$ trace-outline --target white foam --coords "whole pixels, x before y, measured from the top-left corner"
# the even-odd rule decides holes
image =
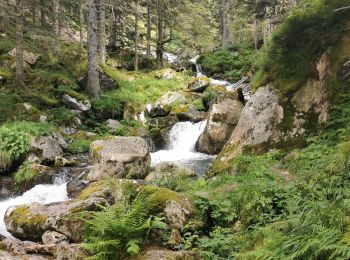
[[[37,202],[37,203],[46,204],[54,202],[64,201],[68,199],[67,187],[67,183],[62,179],[58,179],[54,184],[43,184],[37,185],[30,190],[26,192],[22,195],[17,197],[8,199],[6,200],[0,201],[0,234],[4,235],[8,237],[11,236],[6,229],[4,218],[6,211],[9,207]]]

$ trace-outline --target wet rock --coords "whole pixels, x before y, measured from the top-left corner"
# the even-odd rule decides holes
[[[163,162],[158,164],[157,165],[154,171],[149,174],[145,179],[145,180],[149,182],[158,179],[160,179],[167,176],[178,177],[192,177],[196,176],[196,173],[186,167],[174,163],[168,162]]]
[[[15,193],[15,184],[12,177],[2,176],[0,178],[0,200],[3,200],[13,196]]]
[[[119,137],[115,136],[102,140],[96,141],[91,144],[91,156],[94,164],[88,176],[89,181],[94,181],[113,177],[120,178],[143,179],[147,174],[150,164],[150,157],[147,144],[143,138],[137,137]]]
[[[34,153],[34,154],[39,157],[41,161],[48,162],[54,162],[56,157],[60,157],[63,153],[62,148],[66,148],[67,147],[67,143],[65,141],[60,135],[56,134],[51,134],[53,135],[33,138],[32,139],[30,143],[29,153]]]
[[[42,243],[45,244],[58,244],[63,242],[67,242],[68,240],[68,238],[64,235],[54,231],[46,231],[42,236]]]
[[[209,79],[206,77],[198,77],[200,78],[196,78],[188,85],[188,89],[193,92],[197,92],[201,93],[203,92],[209,87],[210,83],[210,79]]]
[[[209,154],[218,154],[222,149],[226,143],[229,139],[232,133],[239,121],[242,111],[244,107],[242,102],[238,98],[237,93],[228,93],[219,98],[216,103],[212,105],[208,115],[206,128],[203,133],[200,137],[196,145],[196,149],[201,152]]]
[[[179,106],[174,112],[177,116],[180,121],[184,121],[199,122],[204,120],[206,116],[206,112],[200,111],[199,111],[192,105],[182,105],[184,106]]]
[[[77,99],[66,94],[62,96],[62,99],[63,103],[70,109],[81,111],[89,111],[91,108],[91,104],[89,100],[77,100]]]
[[[22,240],[37,241],[41,241],[43,235],[47,230],[55,231],[64,235],[71,241],[76,242],[82,242],[85,229],[85,222],[75,215],[76,213],[88,210],[91,211],[95,211],[100,209],[99,205],[105,205],[106,201],[100,198],[91,198],[84,201],[75,200],[53,203],[45,205],[38,203],[34,203],[27,205],[16,206],[8,208],[5,214],[5,218],[4,218],[7,230],[15,237]]]
[[[104,91],[109,91],[114,90],[118,88],[118,84],[112,79],[100,71],[99,74],[100,86],[103,92]],[[87,72],[81,79],[79,82],[80,87],[84,89],[87,89],[88,77]]]
[[[186,98],[181,94],[177,92],[168,92],[159,98],[152,106],[152,108],[149,114],[152,117],[163,117],[168,115],[171,111],[173,105],[187,104],[188,102]]]
[[[74,175],[73,178],[71,178],[67,184],[67,191],[70,197],[75,197],[79,195],[82,190],[86,188],[89,184],[90,183],[87,178],[88,174],[88,171],[83,171],[82,173]]]

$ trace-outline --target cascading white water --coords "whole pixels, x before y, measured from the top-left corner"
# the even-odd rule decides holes
[[[203,132],[206,126],[207,121],[203,121],[198,123],[186,122],[180,122],[174,125],[169,134],[169,150],[161,150],[150,155],[152,160],[151,164],[152,168],[161,162],[178,162],[186,164],[187,161],[206,160],[210,159],[213,157],[201,153],[195,152],[195,145],[199,137]]]
[[[0,201],[0,234],[9,237],[11,236],[6,229],[4,218],[6,211],[9,207],[37,202],[37,203],[46,204],[54,202],[63,201],[67,200],[68,198],[67,188],[67,184],[63,178],[57,178],[54,183],[55,184],[51,184],[43,185],[44,184],[37,185],[30,190],[26,192],[22,195],[18,197]]]

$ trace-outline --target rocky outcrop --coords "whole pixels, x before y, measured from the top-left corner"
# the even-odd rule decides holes
[[[40,56],[31,52],[24,50],[23,53],[23,60],[27,63],[31,65],[33,65],[37,62],[40,57]],[[12,49],[9,53],[10,56],[14,56],[15,58],[16,54],[16,48]]]
[[[100,71],[99,74],[100,88],[101,86],[102,91],[109,91],[117,89],[119,87],[117,83],[112,79]],[[79,84],[79,86],[84,89],[87,89],[88,80],[88,76],[87,73],[80,79]]]
[[[230,137],[237,124],[239,120],[244,106],[241,101],[240,101],[236,92],[229,92],[218,98],[215,104],[213,104],[209,112],[207,119],[207,124],[205,129],[203,133],[200,137],[196,145],[196,149],[201,152],[209,154],[218,154],[222,149]]]
[[[66,148],[67,144],[61,135],[57,134],[50,134],[52,135],[32,138],[30,144],[29,152],[35,154],[41,161],[48,162],[54,162],[56,157],[61,156],[62,156],[63,152],[62,148]]]
[[[181,94],[177,92],[168,92],[162,96],[153,104],[149,114],[152,117],[163,117],[169,115],[172,109],[173,104],[174,105],[187,104],[188,100]]]
[[[188,86],[189,91],[202,93],[203,92],[208,88],[210,84],[210,80],[206,77],[198,77],[200,78],[195,78]]]
[[[271,83],[259,88],[246,105],[243,111],[239,122],[228,143],[214,164],[214,169],[220,169],[244,150],[248,150],[252,152],[263,152],[268,149],[275,148],[289,149],[303,145],[306,133],[318,131],[327,121],[329,117],[329,110],[331,106],[331,96],[337,94],[337,86],[328,83],[331,76],[333,84],[346,81],[347,77],[347,61],[343,61],[339,63],[340,58],[335,59],[330,56],[335,54],[330,51],[326,51],[319,59],[315,66],[318,73],[317,77],[310,78],[301,86],[287,95],[282,95],[279,91],[277,86]],[[343,48],[337,55],[348,56],[349,52],[348,48]],[[331,62],[337,60],[337,65]],[[333,75],[337,75],[335,80]]]
[[[192,177],[196,176],[196,173],[188,168],[174,163],[168,162],[163,162],[158,164],[157,164],[154,171],[149,174],[145,179],[146,181],[150,182],[154,180],[163,178],[168,176],[173,177]]]
[[[70,241],[77,242],[82,242],[85,228],[85,222],[81,218],[77,217],[76,213],[88,210],[91,211],[95,211],[100,209],[98,205],[104,205],[106,201],[100,198],[91,198],[84,201],[79,201],[75,200],[62,202],[53,203],[45,205],[37,203],[26,205],[11,207],[6,211],[5,218],[6,229],[14,236],[19,239],[37,242],[41,241],[45,232],[50,230],[55,231],[67,237]]]
[[[150,157],[146,141],[142,138],[138,137],[109,137],[108,139],[96,141],[91,144],[91,156],[94,164],[87,178],[91,181],[106,179],[111,177],[120,178],[142,179],[145,177],[150,166]]]
[[[77,100],[77,99],[66,94],[62,96],[62,100],[63,102],[68,108],[79,111],[89,111],[91,108],[91,104],[89,100]]]
[[[42,243],[45,244],[58,244],[63,242],[67,242],[68,240],[68,238],[64,235],[55,231],[46,231],[42,236]]]

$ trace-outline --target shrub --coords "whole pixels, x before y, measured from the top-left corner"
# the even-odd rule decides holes
[[[90,145],[91,141],[87,140],[76,140],[68,144],[67,150],[68,152],[73,154],[84,153],[89,152],[90,148]]]

